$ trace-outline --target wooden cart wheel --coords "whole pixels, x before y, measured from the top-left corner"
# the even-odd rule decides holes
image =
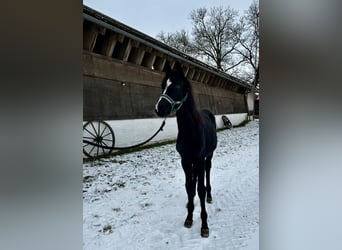
[[[227,116],[223,115],[222,118],[225,128],[226,126],[229,130],[230,129],[232,128],[232,124],[228,118]]]
[[[83,139],[94,143],[100,146],[114,147],[115,142],[115,138],[114,133],[112,129],[106,122],[102,121],[89,121],[84,124],[83,129]],[[88,144],[83,142],[83,153],[87,156],[91,158],[105,155],[110,153],[113,150],[109,149],[106,149],[93,145]]]

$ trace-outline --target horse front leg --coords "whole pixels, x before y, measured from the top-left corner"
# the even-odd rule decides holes
[[[186,162],[186,161],[182,159],[182,165],[185,175],[185,186],[188,198],[187,208],[188,212],[187,216],[185,220],[184,225],[185,227],[189,228],[192,226],[193,220],[194,203],[194,199],[196,188],[196,179],[194,175],[192,164],[191,162]]]
[[[198,178],[198,185],[197,189],[200,201],[201,207],[201,218],[202,222],[201,231],[201,236],[204,237],[208,237],[209,235],[209,230],[207,222],[207,218],[208,216],[206,211],[205,202],[206,194],[206,190],[204,182],[205,170],[205,159],[198,161],[195,166]]]

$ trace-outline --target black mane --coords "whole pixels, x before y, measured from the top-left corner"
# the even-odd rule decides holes
[[[197,105],[193,96],[193,92],[192,87],[190,83],[186,77],[183,77],[183,78],[186,83],[188,87],[188,96],[187,101],[189,104],[190,110],[191,108],[191,113],[195,121],[200,124],[203,124],[203,118],[200,113],[198,107],[197,109]]]

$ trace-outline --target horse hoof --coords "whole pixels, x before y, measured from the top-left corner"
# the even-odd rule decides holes
[[[187,220],[189,219],[185,220],[184,225],[184,227],[189,228],[192,226],[193,221],[191,220]]]
[[[208,196],[207,199],[207,203],[210,203],[211,204],[213,200],[211,199],[213,198]]]
[[[209,229],[207,228],[201,228],[201,237],[207,238],[209,235]]]

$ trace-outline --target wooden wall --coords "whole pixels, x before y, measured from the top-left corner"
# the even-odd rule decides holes
[[[154,113],[154,107],[159,97],[161,91],[160,86],[163,76],[164,66],[167,60],[173,65],[177,59],[181,63],[187,78],[191,82],[198,107],[210,109],[214,114],[241,113],[247,113],[245,93],[248,88],[237,79],[223,73],[216,72],[210,67],[171,48],[153,39],[110,18],[103,16],[99,19],[107,21],[102,23],[92,16],[95,16],[92,9],[84,8],[85,17],[83,21],[83,74],[84,78],[83,91],[83,114],[84,120],[100,119],[105,120],[112,120],[146,118],[156,117]],[[100,13],[96,13],[97,19]]]

